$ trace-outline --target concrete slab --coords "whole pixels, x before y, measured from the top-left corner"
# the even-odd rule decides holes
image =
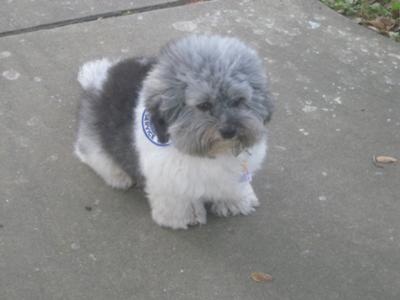
[[[54,1],[40,0],[24,0],[20,1],[8,0],[0,2],[0,9],[2,16],[0,19],[0,32],[13,30],[66,20],[73,19],[119,10],[134,9],[164,3],[174,2],[174,0],[117,0],[109,1],[103,0],[99,1],[93,0],[58,0]]]
[[[0,287],[2,300],[35,299],[282,299],[311,300],[330,299],[400,299],[400,237],[399,164],[378,168],[371,163],[372,155],[384,154],[400,157],[400,70],[400,45],[355,24],[313,1],[220,1],[110,19],[4,38],[0,42],[0,192]],[[256,47],[265,60],[277,101],[277,111],[271,124],[270,155],[265,167],[255,179],[255,187],[262,204],[254,215],[247,217],[219,218],[210,217],[207,225],[186,231],[172,231],[159,228],[150,219],[148,206],[143,195],[137,191],[119,192],[106,187],[100,179],[72,156],[79,88],[75,78],[79,65],[88,59],[153,53],[168,40],[190,33],[211,33],[236,35]],[[248,276],[254,271],[270,273],[275,279],[267,284],[254,283]]]

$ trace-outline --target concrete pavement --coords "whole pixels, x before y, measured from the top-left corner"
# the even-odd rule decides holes
[[[271,0],[237,1],[219,0],[77,24],[0,38],[0,235],[0,300],[71,299],[294,299],[298,300],[365,299],[400,299],[400,176],[398,164],[379,168],[372,164],[372,155],[385,154],[400,158],[400,45],[353,23],[315,1]],[[264,58],[278,107],[270,126],[270,152],[265,168],[255,177],[254,185],[262,204],[253,216],[222,218],[209,216],[208,225],[184,231],[173,231],[160,228],[151,221],[144,195],[134,190],[121,192],[110,189],[99,178],[72,155],[79,90],[76,74],[80,64],[94,58],[154,54],[167,40],[191,33],[214,33],[238,36],[255,47]],[[271,274],[275,279],[268,283],[255,283],[249,277],[254,270]],[[21,15],[28,14],[21,5]]]
[[[67,1],[63,0],[52,1],[40,0],[25,0],[21,1],[5,0],[0,3],[0,10],[3,15],[0,21],[0,31],[3,32],[22,29],[40,25],[76,19],[83,19],[91,16],[103,14],[116,11],[141,9],[145,7],[178,2],[177,0],[136,0],[132,1],[120,0],[107,1],[89,0],[72,0]]]

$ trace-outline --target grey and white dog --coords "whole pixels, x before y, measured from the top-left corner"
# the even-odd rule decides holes
[[[222,216],[251,213],[260,204],[250,184],[252,175],[261,165],[267,151],[266,123],[270,120],[273,109],[263,65],[256,52],[237,39],[217,36],[189,36],[167,44],[156,58],[134,58],[115,62],[105,59],[88,62],[81,67],[78,79],[84,90],[80,110],[80,123],[74,151],[80,160],[88,165],[110,185],[116,188],[127,188],[142,181],[150,203],[153,220],[159,225],[174,228],[186,228],[190,225],[206,223],[205,203],[210,203],[211,211]]]

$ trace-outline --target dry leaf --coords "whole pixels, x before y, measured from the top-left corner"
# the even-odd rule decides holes
[[[259,282],[265,282],[272,281],[272,279],[273,279],[271,275],[260,272],[252,272],[251,275],[251,277],[254,281]]]
[[[367,22],[368,25],[371,25],[376,28],[382,31],[389,31],[395,27],[396,23],[393,19],[384,17],[379,17],[375,19]]]
[[[385,24],[380,21],[381,20],[376,19],[374,20],[368,21],[367,23],[372,26],[380,30],[385,30]]]
[[[368,26],[368,28],[375,31],[379,33],[380,32],[379,29],[375,28],[377,27],[372,26]]]
[[[373,158],[374,162],[383,164],[394,163],[398,161],[396,158],[388,156],[374,156]]]

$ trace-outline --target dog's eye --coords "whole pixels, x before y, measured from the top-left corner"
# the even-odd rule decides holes
[[[205,102],[203,103],[202,103],[198,105],[197,106],[198,109],[202,111],[207,111],[211,110],[212,106],[213,105],[209,102]]]
[[[237,107],[244,102],[245,102],[246,99],[243,97],[241,97],[236,99],[232,102],[231,106],[233,107]]]

